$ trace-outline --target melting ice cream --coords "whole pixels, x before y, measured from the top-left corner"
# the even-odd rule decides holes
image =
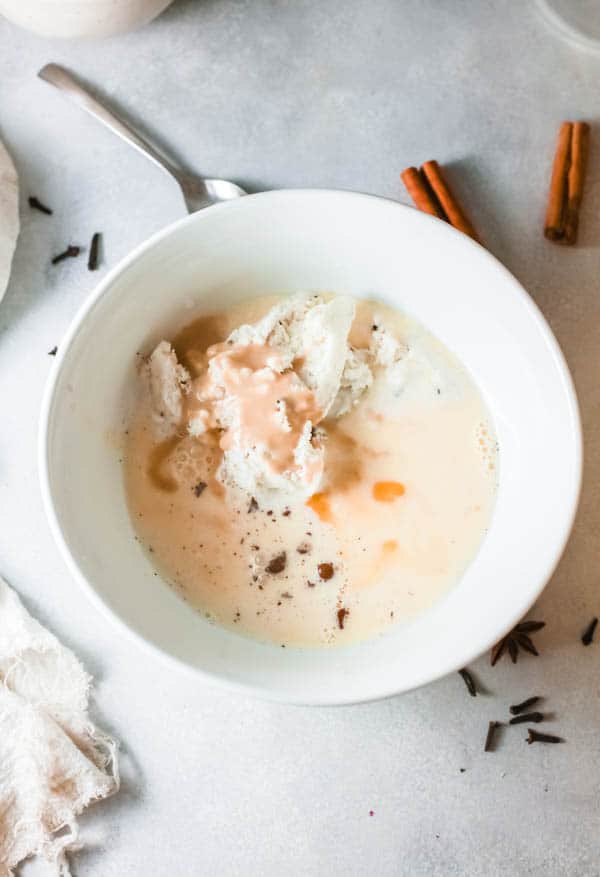
[[[194,323],[171,342],[162,340],[150,355],[140,380],[140,403],[129,430],[126,476],[131,513],[139,536],[160,571],[191,603],[215,620],[261,638],[288,644],[320,644],[368,637],[425,608],[459,578],[480,543],[493,507],[496,479],[495,440],[483,402],[468,374],[440,343],[410,319],[384,306],[349,298],[306,295],[267,303],[253,302]]]
[[[338,418],[349,412],[373,382],[373,365],[391,366],[403,356],[401,346],[386,330],[376,328],[367,349],[356,349],[348,342],[357,307],[352,299],[343,296],[324,301],[318,296],[293,298],[274,306],[260,322],[240,326],[222,343],[210,346],[206,352],[206,366],[195,381],[179,363],[169,343],[162,340],[149,359],[149,371],[155,412],[166,428],[174,431],[183,424],[194,437],[215,429],[223,431],[219,444],[224,455],[217,476],[223,484],[238,487],[261,502],[279,505],[314,494],[323,476],[325,434],[320,424],[327,418]]]

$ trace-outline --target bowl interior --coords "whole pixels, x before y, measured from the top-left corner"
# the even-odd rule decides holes
[[[578,497],[581,458],[579,419],[571,381],[558,346],[542,317],[515,280],[489,253],[444,223],[393,202],[352,193],[300,191],[257,194],[192,215],[156,236],[110,274],[78,316],[61,351],[47,393],[42,422],[41,465],[43,488],[52,528],[76,577],[134,634],[182,664],[233,685],[289,702],[320,703],[354,702],[403,691],[460,667],[487,648],[526,612],[550,576],[568,536]],[[477,381],[495,423],[500,449],[500,486],[492,524],[481,549],[457,587],[423,616],[373,641],[348,648],[303,650],[260,644],[209,624],[160,581],[135,539],[125,503],[120,455],[120,439],[130,405],[137,352],[144,352],[197,311],[217,310],[243,298],[269,293],[290,294],[308,289],[375,298],[410,312],[456,353]]]

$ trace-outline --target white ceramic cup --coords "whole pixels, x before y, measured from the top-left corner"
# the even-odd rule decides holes
[[[551,575],[570,533],[579,493],[581,470],[581,438],[577,403],[569,374],[556,340],[535,305],[513,277],[490,253],[445,223],[397,203],[365,195],[327,191],[280,191],[249,196],[195,213],[155,235],[109,273],[79,313],[60,348],[45,398],[41,421],[40,466],[42,490],[52,531],[75,577],[103,610],[144,644],[204,678],[267,697],[295,703],[332,704],[368,700],[404,691],[462,667],[487,649],[525,614]],[[253,641],[209,623],[161,581],[135,539],[125,500],[119,438],[126,424],[136,380],[136,358],[200,311],[218,310],[249,296],[324,290],[377,299],[411,313],[457,354],[479,385],[495,423],[500,449],[498,503],[485,542],[458,585],[422,616],[371,641],[349,647],[313,649],[282,648]]]
[[[174,0],[0,0],[0,14],[17,24],[46,37],[75,38],[106,37],[131,30],[150,21],[166,8]]]

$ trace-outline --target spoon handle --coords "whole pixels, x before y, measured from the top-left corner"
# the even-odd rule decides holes
[[[153,147],[142,138],[131,126],[127,124],[90,94],[62,67],[53,63],[45,65],[39,72],[38,76],[66,94],[67,97],[103,124],[110,130],[172,176],[179,182],[179,171]]]

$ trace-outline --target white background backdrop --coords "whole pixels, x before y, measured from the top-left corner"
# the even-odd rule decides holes
[[[123,787],[119,796],[92,809],[82,823],[93,845],[76,859],[74,873],[94,877],[133,875],[434,875],[565,874],[584,877],[600,874],[600,641],[586,649],[578,637],[599,606],[600,323],[599,264],[600,132],[595,130],[578,248],[555,247],[542,238],[543,213],[558,123],[567,117],[597,121],[600,59],[572,48],[547,31],[532,3],[446,0],[329,0],[180,0],[156,22],[135,34],[93,45],[43,41],[0,20],[0,134],[13,154],[21,179],[23,225],[9,291],[0,308],[0,568],[34,613],[77,652],[96,679],[94,718],[122,740]],[[585,487],[578,522],[566,556],[531,616],[546,619],[547,629],[535,637],[543,656],[490,668],[485,657],[474,668],[489,694],[472,700],[457,675],[388,702],[338,709],[289,708],[257,702],[205,688],[132,645],[92,608],[74,584],[49,536],[36,479],[36,433],[41,394],[53,360],[47,355],[100,275],[87,272],[84,257],[51,267],[49,258],[70,243],[86,244],[95,230],[104,232],[105,270],[153,232],[183,214],[179,193],[167,178],[34,76],[47,61],[61,62],[90,82],[197,172],[234,179],[252,190],[292,185],[352,188],[407,200],[398,171],[433,157],[448,166],[448,175],[489,247],[523,282],[548,317],[570,362],[582,405],[587,455]],[[568,740],[562,747],[526,746],[522,728],[505,733],[495,754],[482,753],[487,722],[507,716],[507,705],[534,693],[546,696],[554,730]],[[29,210],[25,201],[32,193],[55,208],[53,218]],[[29,877],[45,870],[32,864],[22,870]]]

